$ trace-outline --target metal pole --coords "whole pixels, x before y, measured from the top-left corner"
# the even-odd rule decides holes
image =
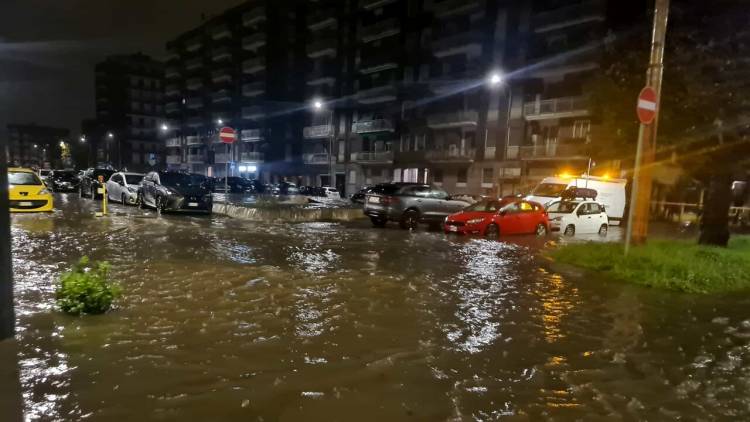
[[[664,46],[669,12],[669,0],[655,0],[655,7],[649,68],[647,72],[647,83],[656,93],[657,113],[653,122],[649,125],[641,125],[639,132],[637,154],[633,174],[633,188],[631,197],[629,221],[626,234],[626,251],[629,250],[631,242],[637,244],[645,243],[647,238],[653,170],[652,166],[655,156],[655,149],[659,115],[659,111],[663,73]]]
[[[228,203],[228,179],[229,161],[231,157],[231,144],[227,144],[227,154],[228,156],[225,161],[225,191],[224,200],[225,204]]]
[[[333,155],[334,134],[333,121],[333,108],[329,112],[329,120],[328,124],[329,132],[329,186],[335,187],[335,183],[334,179],[335,177]]]
[[[7,170],[7,159],[4,144],[0,148],[0,340],[11,338],[15,335],[15,322],[13,296],[11,242],[9,207],[9,192]]]

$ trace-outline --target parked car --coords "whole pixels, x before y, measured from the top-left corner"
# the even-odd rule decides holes
[[[572,236],[576,234],[585,234],[598,233],[603,236],[607,234],[609,222],[607,214],[603,205],[592,200],[570,201],[561,200],[559,201],[554,201],[548,205],[547,210],[550,220],[552,231],[558,231],[562,230],[566,236]]]
[[[263,193],[263,184],[256,180],[253,180],[241,177],[232,176],[227,178],[226,185],[230,193]],[[225,192],[225,179],[221,177],[213,178],[213,192]]]
[[[212,209],[211,181],[206,177],[200,174],[165,171],[155,171],[147,174],[143,179],[138,194],[139,202],[142,207],[150,207],[162,211],[196,211],[211,213]]]
[[[110,169],[94,168],[89,168],[84,172],[79,185],[79,192],[81,197],[85,197],[87,196],[96,199],[101,199],[102,195],[98,191],[102,184],[98,180],[100,175],[105,183],[115,171]]]
[[[48,180],[48,178],[51,174],[53,170],[47,169],[40,169],[39,172],[39,176],[42,181],[46,184]]]
[[[445,221],[444,228],[445,233],[478,234],[491,238],[496,238],[501,234],[505,235],[514,234],[535,234],[539,236],[547,235],[549,228],[549,222],[547,214],[541,204],[516,198],[506,198],[499,200],[484,200],[471,205],[459,212],[448,216]]]
[[[296,195],[300,193],[299,189],[297,187],[294,183],[286,182],[281,182],[273,187],[271,192],[275,195]]]
[[[341,195],[337,189],[332,187],[324,186],[322,189],[323,196],[330,199],[341,199]]]
[[[138,192],[141,182],[144,178],[144,174],[136,173],[117,172],[112,175],[107,182],[106,185],[107,196],[110,201],[120,202],[125,205],[129,204],[133,205],[137,204],[138,196]]]
[[[447,216],[468,206],[467,202],[455,200],[447,193],[441,189],[430,185],[413,183],[387,183],[375,186],[370,193],[366,194],[366,199],[364,207],[364,213],[369,216],[374,226],[379,227],[385,226],[388,221],[397,221],[402,229],[416,229],[419,223],[427,223],[433,227],[440,227]]]
[[[366,194],[370,193],[370,192],[372,188],[373,187],[365,186],[356,193],[352,194],[350,197],[351,202],[357,204],[364,204],[366,196]]]
[[[8,168],[9,197],[9,206],[11,212],[47,212],[53,210],[53,198],[50,192],[41,179],[33,170],[25,168]]]
[[[582,192],[588,191],[588,198],[593,192],[597,202],[606,206],[609,219],[618,225],[625,215],[626,203],[626,180],[585,175],[577,178],[547,177],[541,182],[526,199],[540,203],[546,207],[554,201],[559,200],[574,199],[570,196],[581,196]]]
[[[73,170],[54,170],[48,178],[46,184],[53,192],[73,192],[78,191],[80,182],[77,171]]]

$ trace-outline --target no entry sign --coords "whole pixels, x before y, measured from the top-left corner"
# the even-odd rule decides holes
[[[231,144],[235,142],[236,140],[236,132],[233,128],[229,127],[224,127],[220,129],[220,131],[219,135],[221,142],[222,142],[226,144]]]
[[[637,114],[639,119],[642,124],[647,125],[651,124],[654,120],[657,112],[657,95],[653,88],[646,86],[640,93],[638,97],[637,110]]]

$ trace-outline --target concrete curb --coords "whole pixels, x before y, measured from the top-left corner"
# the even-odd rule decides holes
[[[234,205],[230,204],[214,203],[213,208],[213,213],[249,221],[264,222],[344,222],[365,219],[366,217],[361,209],[357,208],[312,208],[290,207],[263,207],[257,208]]]

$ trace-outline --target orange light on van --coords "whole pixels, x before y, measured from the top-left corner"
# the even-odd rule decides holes
[[[604,173],[601,177],[604,179],[610,179],[611,177],[609,173]]]
[[[572,175],[566,172],[562,172],[564,173],[559,174],[559,177],[565,179],[572,179],[573,177]]]

